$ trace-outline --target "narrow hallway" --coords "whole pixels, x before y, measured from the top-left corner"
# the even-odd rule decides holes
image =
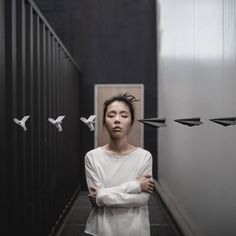
[[[0,0],[0,187],[0,215],[1,221],[0,236],[85,236],[84,229],[91,209],[86,190],[86,153],[100,147],[106,146],[98,156],[107,158],[101,160],[101,173],[105,176],[119,176],[119,183],[108,177],[110,187],[126,183],[126,179],[135,180],[138,167],[147,166],[153,178],[156,191],[149,200],[151,231],[151,236],[236,236],[236,151],[235,147],[236,133],[236,78],[236,0],[215,0],[195,1],[167,0],[110,0],[106,1],[78,0]],[[112,217],[104,217],[108,222],[99,220],[99,227],[109,230],[108,236],[115,232],[120,236],[132,228],[142,236],[147,222],[147,211],[139,218],[130,214],[130,219],[120,217],[122,223],[114,226],[109,221]],[[109,154],[131,157],[135,147],[140,147],[152,155],[140,155],[140,162],[137,158],[123,163],[119,157],[113,162]],[[111,117],[107,116],[108,107],[118,100],[110,100],[113,96],[123,97],[115,108],[110,110]],[[94,159],[94,171],[99,161]],[[148,179],[149,189],[154,187]],[[119,118],[114,122],[114,116]],[[111,172],[116,169],[116,175]]]
[[[84,233],[84,228],[91,209],[89,201],[87,197],[88,192],[82,191],[77,197],[68,214],[57,235],[58,236],[85,236],[88,235]],[[160,198],[155,191],[151,196],[149,200],[149,209],[151,229],[151,236],[180,236],[182,235],[178,230],[175,225],[167,211]]]

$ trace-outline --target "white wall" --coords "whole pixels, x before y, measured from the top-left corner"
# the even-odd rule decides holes
[[[158,141],[159,151],[159,183],[176,205],[181,213],[190,225],[194,233],[198,236],[236,236],[236,126],[225,127],[212,123],[209,119],[214,118],[236,116],[236,4],[235,0],[157,0],[158,62],[158,116],[167,118],[167,127],[159,129]],[[204,124],[198,127],[187,127],[174,122],[176,118],[201,117]]]

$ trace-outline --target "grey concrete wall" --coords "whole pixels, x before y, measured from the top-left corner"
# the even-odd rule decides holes
[[[158,39],[158,115],[167,118],[167,127],[159,130],[158,138],[159,154],[159,183],[176,205],[192,229],[196,236],[220,236],[224,235],[231,236],[236,235],[236,226],[235,222],[236,216],[236,152],[235,145],[236,133],[235,126],[224,127],[211,122],[210,118],[236,116],[236,97],[235,93],[236,83],[236,45],[235,41],[236,31],[235,27],[236,13],[236,3],[232,0],[206,0],[202,1],[172,0],[157,0],[158,15],[157,19]],[[176,118],[201,117],[204,124],[198,127],[187,127],[172,121]]]

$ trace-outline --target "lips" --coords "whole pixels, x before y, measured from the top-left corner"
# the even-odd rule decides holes
[[[114,127],[113,130],[116,131],[121,131],[122,129],[123,128],[116,126],[118,127]]]

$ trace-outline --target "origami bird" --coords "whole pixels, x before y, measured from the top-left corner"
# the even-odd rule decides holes
[[[26,131],[27,131],[26,125],[25,124],[27,120],[30,116],[25,116],[20,120],[19,120],[16,118],[13,119],[13,120],[16,124],[21,126],[25,132]]]
[[[51,118],[48,118],[48,121],[54,125],[55,125],[55,126],[58,130],[60,133],[62,130],[62,125],[61,127],[62,121],[63,120],[65,116],[57,116],[59,117],[55,120]]]
[[[90,131],[93,131],[94,129],[94,125],[93,125],[95,122],[96,115],[91,115],[91,117],[90,115],[88,119],[87,119],[83,117],[80,118],[80,120],[86,124],[90,129]]]

